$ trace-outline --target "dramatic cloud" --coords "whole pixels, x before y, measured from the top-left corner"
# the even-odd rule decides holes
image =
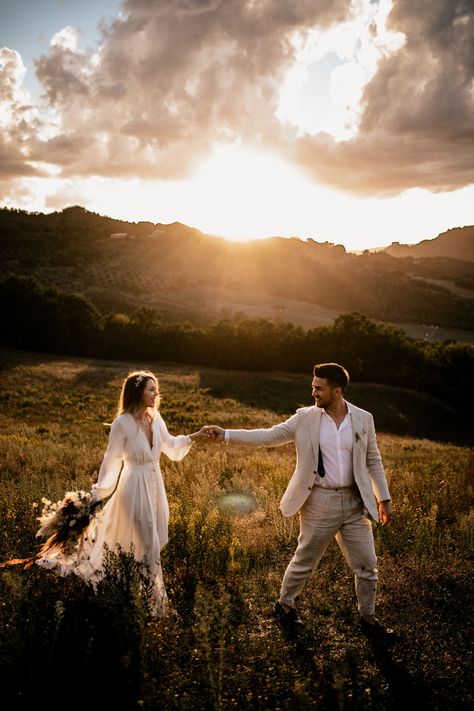
[[[45,89],[45,97],[61,118],[60,131],[36,151],[35,159],[61,165],[64,175],[93,174],[177,179],[186,176],[208,154],[214,143],[242,140],[250,144],[278,144],[282,128],[275,115],[283,72],[293,61],[292,34],[317,26],[322,27],[343,20],[349,5],[348,0],[333,0],[323,3],[307,0],[296,3],[262,2],[180,0],[156,2],[129,0],[124,5],[125,16],[103,29],[103,43],[97,55],[87,56],[76,50],[65,32],[37,62],[37,74]]]
[[[338,145],[329,135],[303,136],[290,148],[293,158],[324,182],[362,193],[391,193],[418,186],[435,191],[453,190],[473,182],[474,148],[474,9],[471,0],[438,0],[432,3],[421,0],[396,0],[389,18],[389,29],[405,33],[406,41],[402,48],[380,62],[377,73],[365,88],[363,99],[364,108],[357,137]]]
[[[62,177],[84,176],[135,177],[176,180],[190,175],[215,144],[240,143],[249,147],[269,148],[302,167],[317,180],[358,193],[391,194],[416,186],[436,191],[456,189],[472,182],[474,109],[473,64],[474,11],[471,0],[396,0],[385,24],[372,19],[389,1],[341,0],[283,2],[271,0],[125,0],[121,17],[102,29],[102,42],[97,52],[78,50],[78,33],[68,26],[54,36],[49,51],[36,60],[36,73],[44,89],[43,99],[50,121],[49,134],[20,97],[22,68],[20,56],[8,49],[1,54],[2,79],[0,100],[5,116],[0,147],[0,167],[4,175],[33,175],[41,170],[59,171]],[[368,19],[359,39],[353,37],[330,78],[338,112],[310,125],[314,101],[304,122],[292,121],[291,92],[284,108],[281,101],[291,72],[297,73],[303,47],[309,36],[317,37],[317,62],[332,55],[324,46],[325,35],[364,13]],[[390,46],[388,33],[397,38]]]

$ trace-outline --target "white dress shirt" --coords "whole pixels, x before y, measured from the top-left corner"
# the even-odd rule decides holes
[[[319,442],[326,476],[321,477],[316,473],[315,484],[324,487],[345,487],[354,485],[353,464],[352,422],[349,410],[338,429],[335,422],[324,410],[321,417]]]

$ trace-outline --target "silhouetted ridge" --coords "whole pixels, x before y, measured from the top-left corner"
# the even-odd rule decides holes
[[[32,213],[9,209],[0,210],[0,264],[3,273],[35,276],[43,283],[55,287],[74,290],[92,301],[102,312],[119,311],[130,313],[140,307],[158,308],[170,318],[188,319],[199,326],[223,317],[234,319],[262,317],[275,321],[287,321],[306,328],[331,323],[343,311],[357,311],[373,318],[396,324],[420,324],[420,333],[431,333],[433,328],[474,330],[474,263],[465,255],[472,242],[474,227],[456,228],[434,239],[409,248],[407,257],[401,244],[378,253],[349,254],[341,244],[275,236],[245,243],[230,242],[181,223],[128,222],[88,211],[77,205],[50,214]],[[438,249],[461,257],[435,256]],[[429,257],[415,256],[418,250],[431,250]]]

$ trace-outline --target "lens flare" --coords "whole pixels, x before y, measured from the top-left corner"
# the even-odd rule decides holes
[[[223,495],[217,499],[217,506],[221,511],[235,515],[246,515],[252,513],[257,507],[257,503],[254,497],[250,495],[237,493]]]

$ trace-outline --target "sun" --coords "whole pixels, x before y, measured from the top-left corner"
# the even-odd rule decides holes
[[[301,172],[274,154],[234,145],[215,147],[210,157],[201,167],[190,182],[187,200],[194,215],[207,232],[223,235],[233,241],[244,241],[276,234],[287,236],[295,234],[294,212],[290,207],[301,203],[302,196],[315,192]]]

